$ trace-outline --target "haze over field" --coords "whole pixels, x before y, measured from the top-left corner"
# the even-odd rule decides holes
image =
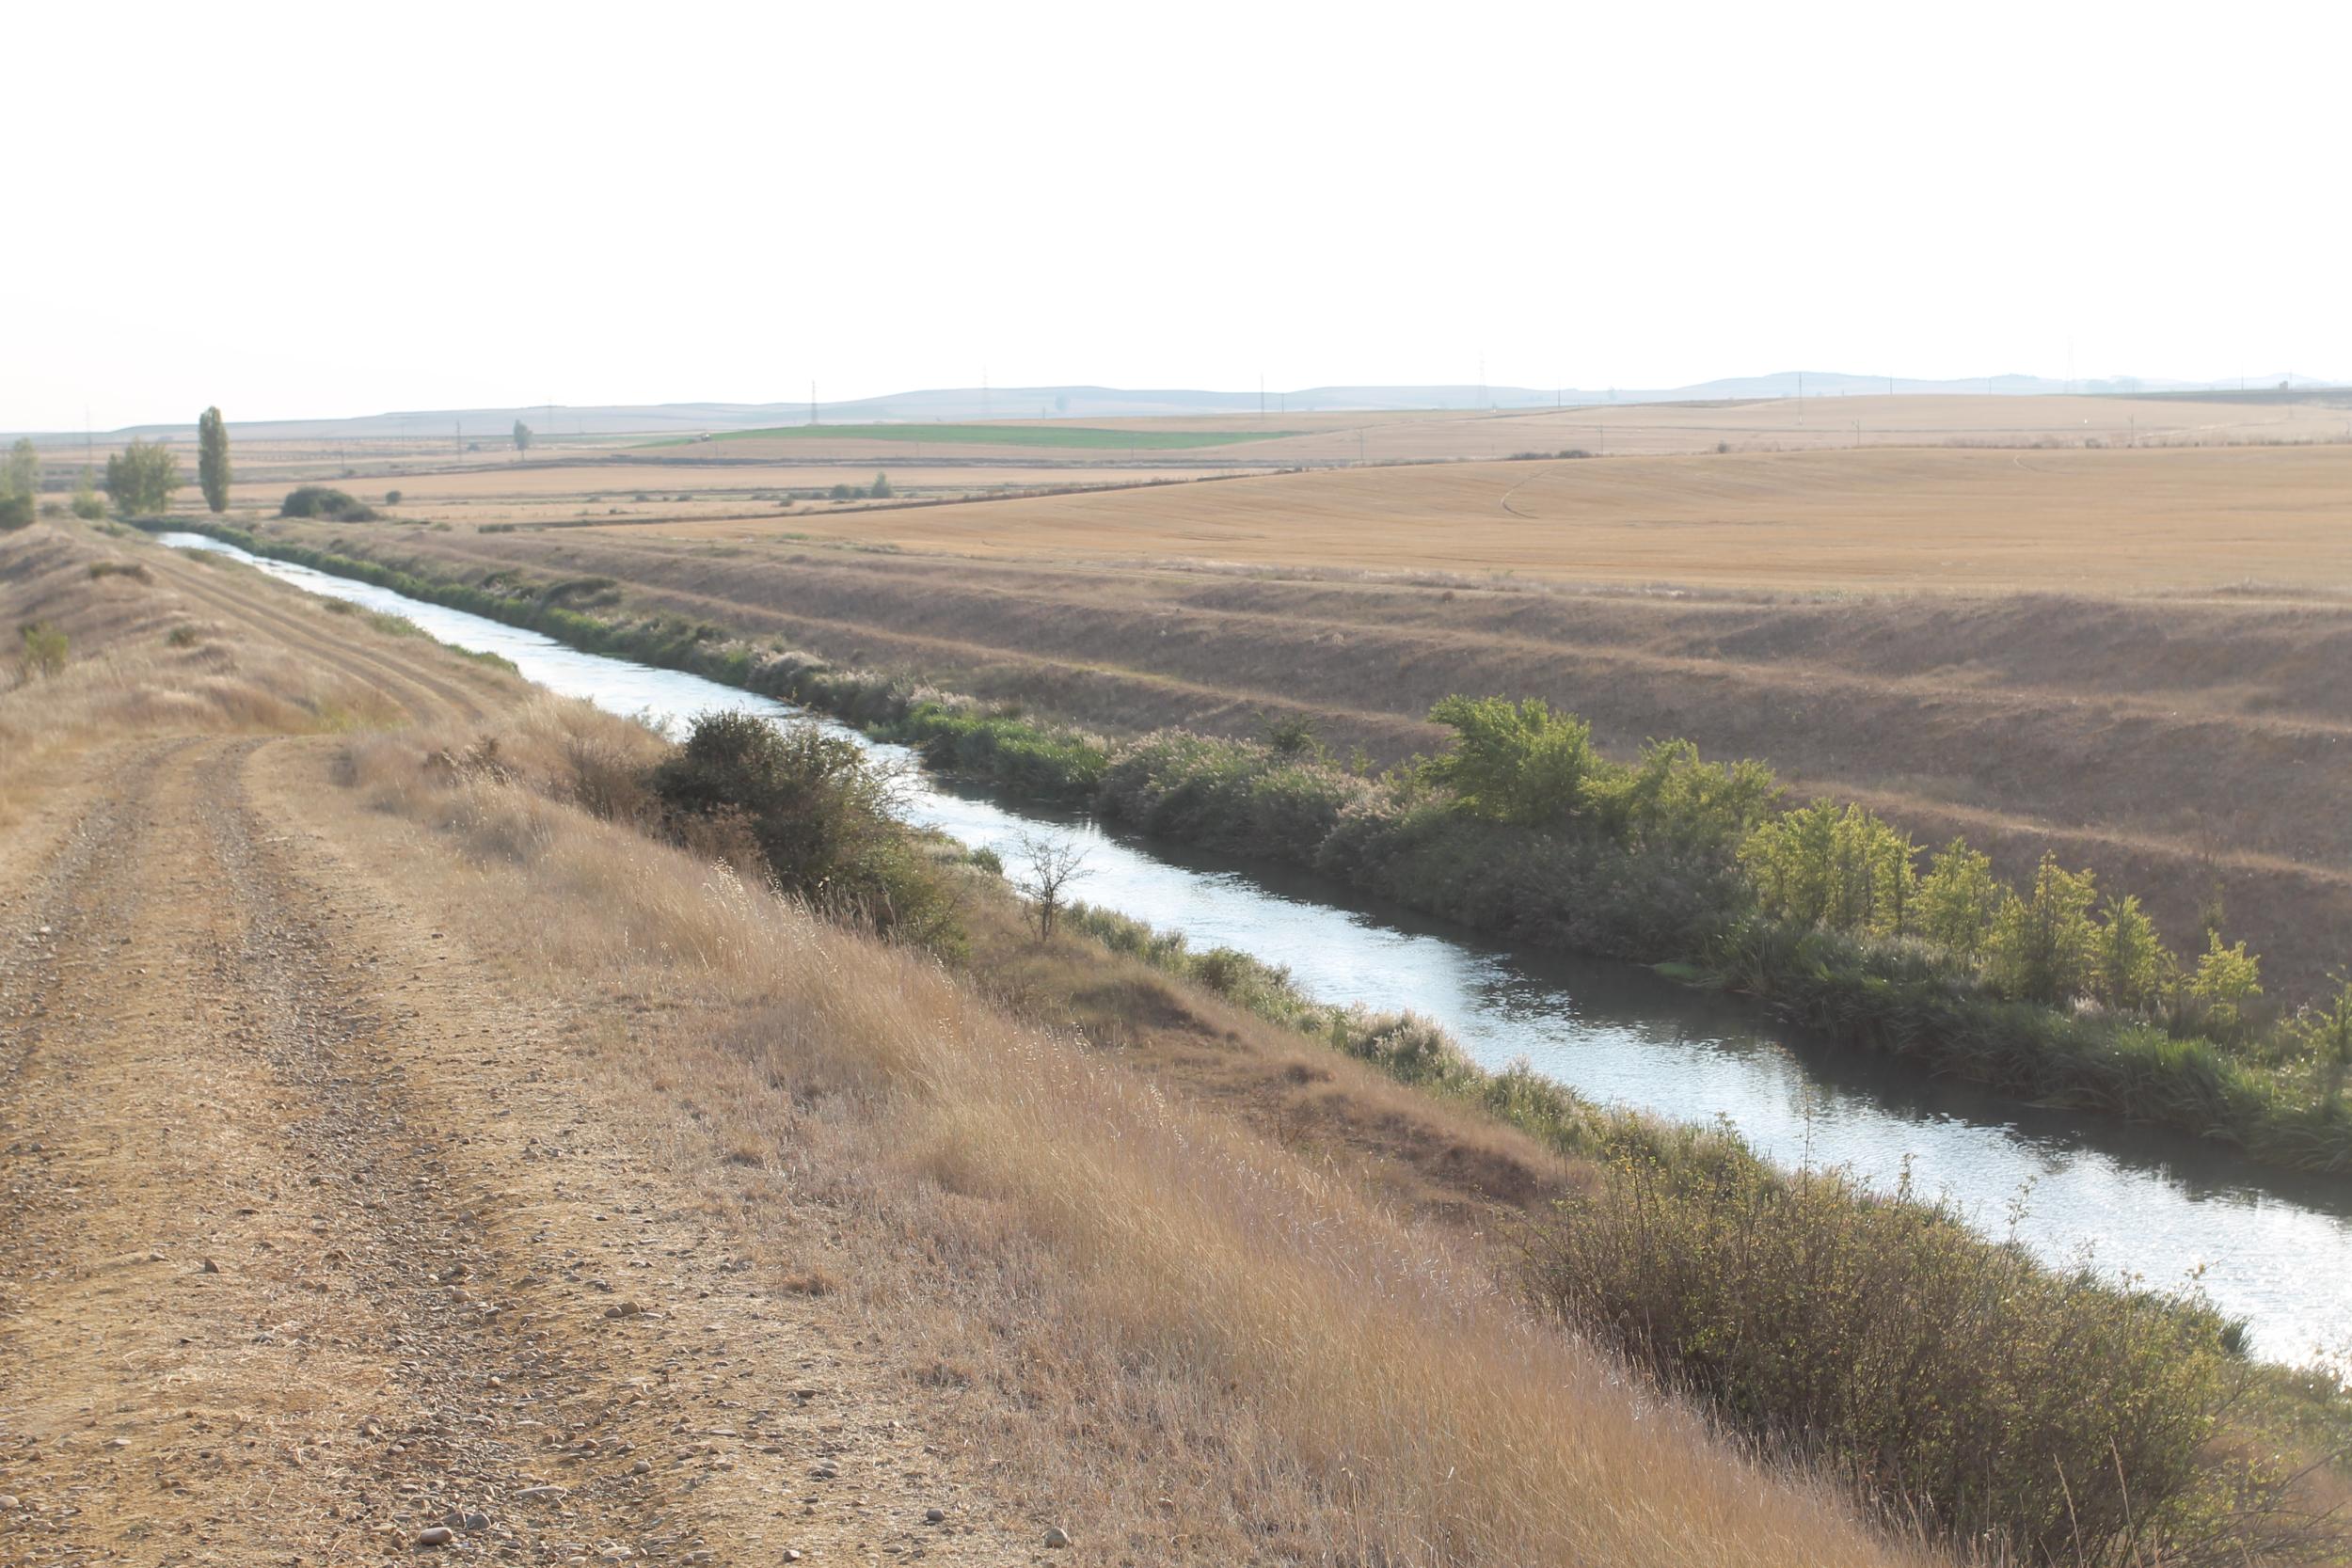
[[[7,261],[13,320],[0,429],[69,431],[183,421],[212,403],[246,421],[455,408],[860,398],[937,387],[1306,388],[1330,386],[1661,388],[1805,367],[1934,381],[2015,374],[2050,381],[2352,374],[2352,312],[2332,309],[2352,224],[2329,157],[2352,24],[2341,6],[2258,6],[2239,27],[2136,6],[1989,4],[1949,20],[1872,7],[1481,9],[1429,21],[1331,7],[1193,7],[1180,24],[1092,8],[695,9],[653,26],[633,8],[412,6],[394,26],[284,5],[142,11],[127,42],[113,12],[43,6],[15,19],[0,142],[27,150],[15,194],[42,234]],[[173,213],[167,264],[141,245],[105,244],[134,170]],[[350,104],[331,136],[289,135],[292,104]],[[105,60],[105,113],[69,62]]]

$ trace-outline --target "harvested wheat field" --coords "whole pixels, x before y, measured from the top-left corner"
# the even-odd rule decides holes
[[[2352,588],[2352,446],[2272,449],[2100,451],[1903,451],[1443,465],[1278,475],[1140,492],[1056,497],[865,515],[836,526],[795,521],[793,529],[870,545],[980,555],[1198,562],[1408,573],[1518,574],[1581,582],[1830,591],[2201,590],[2247,584],[2299,590]],[[677,529],[682,536],[756,540],[755,526]]]
[[[0,542],[0,614],[63,632],[65,652],[0,694],[0,1512],[9,1562],[520,1560],[1125,1562],[1196,1560],[1875,1565],[1925,1560],[1865,1528],[1832,1489],[1754,1460],[1500,1290],[1482,1216],[1560,1187],[1560,1161],[1521,1135],[1333,1057],[1305,1068],[1299,1037],[1098,956],[1086,973],[1158,1000],[1120,1052],[1033,1022],[930,958],[838,927],[575,800],[580,759],[644,760],[655,737],[383,622],[334,611],[245,569],[44,525]],[[1318,1135],[1297,1155],[1263,1124],[1304,1115]]]
[[[2191,930],[2217,890],[2231,927],[2265,955],[2269,993],[2291,1003],[2344,963],[2352,913],[2352,785],[2342,759],[2352,710],[2352,448],[2150,451],[1897,451],[1477,465],[1250,478],[1131,493],[867,513],[847,519],[507,532],[269,524],[280,537],[469,579],[510,571],[540,583],[610,578],[620,608],[674,614],[854,665],[884,666],[1120,734],[1172,723],[1248,735],[1271,713],[1312,716],[1333,745],[1385,763],[1435,744],[1427,708],[1452,691],[1535,696],[1588,716],[1618,755],[1654,736],[1689,736],[1710,754],[1765,757],[1795,786],[1867,800],[1934,845],[1963,832],[2015,876],[2048,848],[2143,896],[2169,931]]]

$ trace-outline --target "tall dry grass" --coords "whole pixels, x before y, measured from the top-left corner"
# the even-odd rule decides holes
[[[347,729],[387,721],[400,711],[377,690],[302,659],[249,628],[222,620],[174,590],[163,550],[146,543],[117,544],[83,529],[40,524],[0,539],[0,827],[20,816],[31,799],[27,782],[45,763],[78,747],[136,736],[197,734],[282,734]],[[21,627],[37,625],[64,638],[63,662],[51,672],[34,668],[18,657]]]
[[[628,747],[612,721],[571,705],[540,704],[489,754],[461,736],[436,749],[405,737],[366,737],[350,746],[345,776],[373,806],[416,822],[457,850],[455,898],[505,928],[518,982],[558,988],[585,969],[630,990],[660,1022],[614,1035],[614,1069],[668,1109],[677,1160],[757,1166],[791,1202],[831,1204],[842,1217],[842,1256],[825,1260],[902,1353],[930,1367],[941,1399],[995,1432],[994,1449],[1088,1537],[1165,1554],[1354,1563],[1862,1564],[1909,1556],[1859,1525],[1836,1492],[1748,1456],[1687,1408],[1645,1392],[1613,1361],[1531,1316],[1471,1255],[1231,1122],[1169,1100],[1144,1078],[1065,1037],[993,1011],[930,960],[824,925],[769,892],[551,798],[563,761],[582,746]]]

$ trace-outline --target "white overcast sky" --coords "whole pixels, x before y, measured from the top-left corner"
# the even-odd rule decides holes
[[[0,118],[11,221],[0,238],[0,430],[183,420],[216,402],[235,420],[539,403],[797,400],[976,383],[1230,388],[1475,380],[1630,388],[1795,368],[1942,375],[2076,372],[2205,378],[2285,371],[2352,377],[2352,4],[2036,4],[1186,5],[26,5],[10,12]]]

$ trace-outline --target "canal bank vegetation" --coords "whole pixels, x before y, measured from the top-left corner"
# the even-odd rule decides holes
[[[374,728],[327,745],[355,800],[390,818],[402,895],[513,938],[501,987],[555,995],[568,1017],[598,975],[620,1001],[596,1027],[682,1162],[707,1148],[709,1201],[749,1206],[752,1178],[833,1221],[829,1285],[882,1327],[944,1421],[984,1421],[990,1455],[1085,1532],[1146,1555],[1244,1560],[1863,1564],[2003,1557],[2002,1542],[1953,1534],[1929,1501],[1935,1465],[1889,1449],[1859,1467],[1817,1436],[1746,1416],[1690,1370],[1629,1380],[1603,1322],[1545,1285],[1543,1239],[1607,1167],[1607,1151],[1568,1159],[1450,1094],[1409,1091],[1390,1080],[1476,1070],[1423,1023],[1366,1022],[1341,1053],[1318,1048],[1298,1024],[1249,1026],[1299,1004],[1274,971],[1232,954],[1179,978],[1067,930],[1044,939],[981,863],[915,842],[913,850],[951,898],[969,953],[951,966],[909,941],[878,940],[871,905],[786,895],[760,827],[879,808],[884,787],[740,742],[723,718],[700,754],[580,705],[542,701],[424,731]],[[2122,1540],[2074,1535],[2060,1561],[2327,1561],[2323,1492],[2287,1477],[2282,1443],[2224,1406],[2190,1485],[2156,1463],[2177,1450],[2178,1424],[2149,1449],[2117,1443],[2136,1512]],[[1821,1377],[1945,1397],[1927,1367],[1857,1360],[1827,1335],[1805,1347]],[[151,588],[69,562],[45,610],[70,621],[85,595],[176,593],[179,562]],[[1222,1115],[1241,1059],[1295,1094],[1273,1114]],[[1738,1160],[1720,1133],[1659,1131],[1652,1164]],[[1362,1152],[1410,1167],[1424,1201],[1401,1206]],[[2071,1457],[2120,1419],[2092,1388]],[[691,832],[740,813],[730,864]],[[1747,1260],[1718,1249],[1698,1265],[1744,1287]],[[2246,1369],[2197,1338],[2185,1349],[2225,1379]],[[1796,1268],[1756,1288],[1771,1300],[1820,1276]],[[385,638],[388,658],[438,657],[413,638]],[[167,634],[184,612],[160,616],[138,641],[183,650]],[[1223,1077],[1157,1069],[1182,1049]],[[548,1071],[569,1070],[574,1042],[548,1047]],[[2165,1385],[2196,1412],[2208,1385]],[[356,847],[368,831],[346,818],[334,832]],[[2155,1374],[2109,1368],[2132,1390]]]
[[[1691,1398],[1761,1454],[1835,1478],[1885,1529],[1921,1534],[1965,1558],[2087,1564],[2326,1561],[2344,1545],[2326,1519],[2343,1483],[2319,1444],[2352,1428],[2340,1390],[2244,1360],[2235,1328],[2195,1301],[2124,1281],[2050,1270],[1910,1192],[1870,1193],[1833,1172],[1773,1170],[1730,1133],[1597,1108],[1522,1066],[1490,1073],[1426,1020],[1311,1002],[1279,969],[1229,948],[1196,952],[1179,936],[1080,904],[1048,935],[1024,920],[1008,869],[920,839],[889,818],[886,786],[850,749],[812,762],[817,732],[736,714],[709,714],[676,747],[603,717],[550,704],[515,742],[429,752],[389,739],[361,748],[347,773],[389,808],[437,821],[499,857],[531,862],[564,832],[561,810],[574,806],[723,866],[712,895],[788,920],[794,904],[867,936],[890,929],[870,901],[830,898],[818,866],[843,863],[824,837],[859,847],[895,835],[955,925],[951,943],[900,926],[1010,1012],[1085,1039],[1111,1063],[1223,1107],[1327,1167],[1363,1148],[1419,1169],[1374,1187],[1483,1235],[1504,1299],[1640,1369],[1653,1387]],[[1227,1022],[1210,997],[1327,1052],[1322,1068]],[[1122,1192],[1131,1231],[1152,1232],[1174,1218],[1138,1192]],[[1454,1111],[1418,1112],[1351,1075],[1359,1068]],[[1415,1387],[1448,1410],[1456,1397],[1423,1368]],[[1464,1112],[1498,1126],[1487,1135],[1450,1119]],[[1368,1344],[1335,1353],[1386,1366]],[[1176,982],[1155,989],[1121,962]]]
[[[1278,967],[1228,948],[1193,951],[1184,937],[1106,911],[1079,907],[1068,920],[1108,948],[1195,983],[1399,1081],[1510,1124],[1572,1159],[1575,1178],[1518,1228],[1517,1283],[1570,1328],[1606,1342],[1665,1386],[1695,1394],[1733,1427],[1830,1470],[1881,1510],[1917,1522],[1944,1542],[1996,1543],[2017,1561],[2089,1563],[2327,1560],[2351,1544],[2333,1521],[2352,1478],[2352,1394],[2329,1371],[2259,1366],[2243,1358],[2243,1330],[2195,1298],[2123,1276],[2047,1268],[2011,1242],[1982,1238],[1947,1205],[1911,1191],[1876,1192],[1836,1170],[1779,1171],[1730,1132],[1595,1106],[1522,1063],[1490,1071],[1427,1019],[1311,1001]]]
[[[2169,945],[2133,896],[2046,859],[2027,886],[2009,887],[1960,839],[1931,854],[1860,806],[1826,800],[1788,807],[1763,764],[1706,761],[1687,740],[1655,741],[1631,764],[1601,757],[1581,721],[1533,703],[1456,696],[1432,712],[1456,734],[1446,751],[1373,776],[1334,757],[1301,725],[1254,743],[1166,731],[1120,743],[941,692],[901,676],[846,670],[672,617],[624,618],[612,579],[532,583],[509,571],[461,583],[215,527],[232,543],[553,634],[577,645],[693,672],[817,707],[923,748],[932,765],[1034,798],[1081,803],[1156,835],[1297,864],[1513,942],[1650,962],[1759,999],[1785,1019],[1834,1040],[1902,1057],[2022,1099],[2168,1127],[2290,1168],[2352,1173],[2352,982],[2308,1009],[2265,1013],[2259,957],[2223,936],[2226,911],[2210,907],[2194,942]]]
[[[457,862],[453,903],[488,911],[536,960],[510,983],[578,996],[581,974],[606,975],[641,1005],[613,1060],[683,1158],[706,1148],[713,1203],[771,1192],[822,1216],[826,1299],[889,1347],[871,1365],[904,1370],[941,1442],[986,1453],[992,1488],[1059,1521],[1081,1549],[1150,1560],[1593,1562],[1637,1568],[1928,1564],[1934,1554],[1789,1458],[1755,1452],[1689,1404],[1630,1384],[1613,1359],[1494,1285],[1488,1248],[1464,1227],[1412,1217],[1359,1186],[1352,1164],[1293,1150],[1057,1020],[1043,988],[1020,1009],[991,999],[978,953],[1051,954],[993,877],[943,851],[933,863],[962,898],[977,953],[961,972],[907,942],[880,940],[856,912],[828,920],[758,874],[670,841],[652,780],[682,752],[582,705],[547,702],[499,724],[362,736],[349,743],[341,775],[359,803],[424,831],[407,858],[422,879],[443,852]],[[1203,994],[1201,1013],[1279,1036]]]

